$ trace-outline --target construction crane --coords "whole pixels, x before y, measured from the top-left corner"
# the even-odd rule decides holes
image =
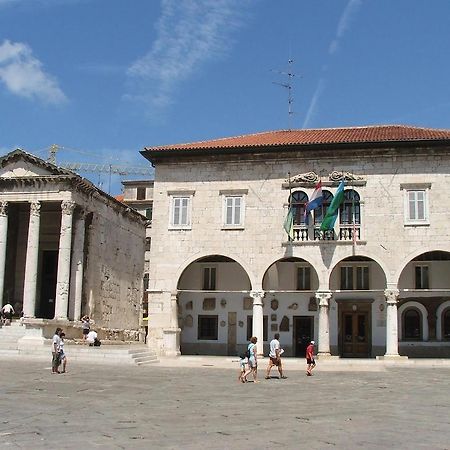
[[[58,166],[78,173],[81,172],[86,172],[105,173],[109,174],[109,182],[108,193],[110,193],[111,185],[111,178],[113,174],[122,176],[127,175],[140,175],[153,176],[154,172],[153,167],[121,165],[102,163],[72,162],[66,162],[56,163],[56,155],[59,150],[65,148],[54,143],[49,149],[49,155],[47,161]]]

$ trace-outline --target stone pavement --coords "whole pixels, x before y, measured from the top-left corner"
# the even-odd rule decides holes
[[[141,367],[133,366],[92,365],[77,361],[69,365],[67,374],[54,375],[50,374],[50,364],[41,360],[24,360],[20,357],[0,360],[0,448],[45,449],[145,449],[307,449],[450,449],[450,369],[446,367],[409,366],[403,367],[397,365],[374,371],[342,371],[320,370],[320,363],[314,377],[306,377],[303,370],[288,370],[286,380],[265,380],[261,370],[259,384],[237,382],[237,363],[230,369],[201,364],[196,367],[166,367],[164,363]]]

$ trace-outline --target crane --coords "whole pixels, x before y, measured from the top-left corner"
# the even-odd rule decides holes
[[[153,176],[154,172],[153,168],[149,166],[138,166],[122,165],[103,163],[73,162],[66,162],[56,163],[56,155],[59,149],[65,148],[53,143],[49,149],[49,155],[47,161],[58,166],[78,173],[83,172],[109,173],[109,182],[108,193],[110,193],[111,185],[111,177],[113,174],[122,176],[127,175],[142,175]]]

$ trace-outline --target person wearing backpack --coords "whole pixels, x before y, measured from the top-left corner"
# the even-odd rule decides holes
[[[239,374],[238,381],[242,381],[240,382],[245,383],[244,375],[247,369],[248,362],[247,351],[240,355],[238,356],[240,357],[239,362],[240,370]]]
[[[254,335],[250,340],[247,350],[248,354],[248,362],[249,368],[242,376],[243,383],[247,381],[247,376],[252,372],[254,383],[260,383],[257,379],[257,346],[256,348],[257,339]]]

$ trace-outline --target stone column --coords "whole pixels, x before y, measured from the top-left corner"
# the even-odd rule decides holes
[[[398,348],[398,313],[397,306],[399,293],[399,289],[386,289],[384,293],[386,300],[387,307],[386,316],[386,350],[385,357],[399,357]]]
[[[170,296],[170,327],[163,329],[164,349],[164,354],[167,356],[181,356],[180,347],[180,333],[181,331],[178,325],[178,292],[172,292]]]
[[[72,268],[71,272],[72,278],[71,284],[72,288],[70,291],[70,297],[73,308],[72,319],[79,322],[81,315],[82,291],[84,267],[84,250],[85,228],[85,212],[82,210],[75,221],[74,248],[72,258]]]
[[[252,333],[257,339],[257,355],[264,355],[263,342],[263,300],[265,293],[264,291],[251,291],[250,295],[253,299],[253,306],[252,329]]]
[[[75,202],[71,201],[63,201],[61,205],[62,210],[60,236],[58,256],[58,264],[56,290],[55,313],[55,319],[64,320],[68,320],[68,306],[70,279],[71,245],[72,247],[72,232],[73,214],[75,206]]]
[[[26,318],[35,318],[37,287],[37,277],[38,267],[39,245],[40,215],[41,202],[37,201],[30,203],[30,214],[28,232],[27,251],[26,258],[24,284],[23,309],[25,319]]]
[[[324,291],[322,292],[316,292],[316,298],[319,304],[319,321],[318,344],[318,356],[330,356],[330,343],[329,320],[329,302],[333,294],[329,291]]]
[[[0,306],[3,305],[4,286],[5,278],[6,259],[7,237],[8,221],[8,217],[7,212],[8,202],[0,202]]]

